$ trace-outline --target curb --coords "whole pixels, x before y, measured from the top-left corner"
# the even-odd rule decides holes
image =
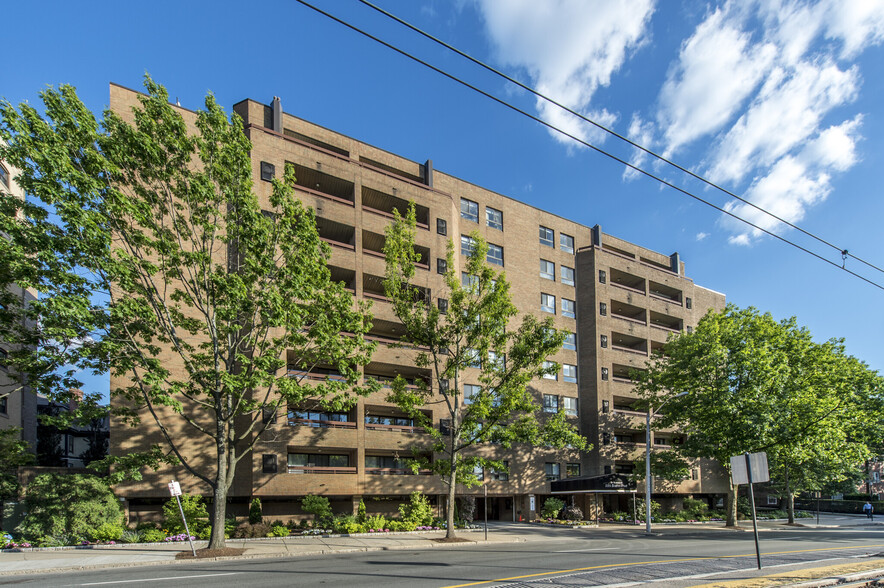
[[[842,584],[867,580],[871,581],[877,579],[884,578],[884,567],[879,569],[840,576],[836,576],[781,586],[781,588],[815,588]]]

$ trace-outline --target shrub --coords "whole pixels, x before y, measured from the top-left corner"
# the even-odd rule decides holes
[[[211,535],[211,530],[212,530],[211,526],[207,526],[199,531],[196,536],[201,540],[209,540]],[[225,532],[225,538],[229,538],[229,534]]]
[[[302,509],[306,512],[310,513],[314,515],[314,527],[318,523],[327,521],[332,519],[333,515],[328,498],[314,495],[307,495],[302,500]]]
[[[243,522],[237,526],[233,533],[233,538],[251,538],[266,537],[270,531],[270,527],[263,523],[258,523],[254,524],[247,522]]]
[[[136,530],[124,530],[120,538],[120,542],[130,544],[134,543],[138,543],[142,541],[140,532]]]
[[[143,521],[136,524],[135,530],[138,531],[145,529],[157,529],[160,527],[156,523],[149,521]]]
[[[364,502],[361,498],[358,506],[356,518],[356,522],[361,523],[365,523],[367,516],[367,512],[366,507]]]
[[[411,494],[409,502],[399,506],[400,515],[403,522],[414,523],[415,526],[426,526],[431,524],[433,519],[433,510],[427,497],[418,491],[416,491]]]
[[[229,538],[235,530],[238,524],[235,517],[230,517],[225,519],[225,537]]]
[[[683,510],[692,515],[698,515],[705,514],[708,510],[708,505],[705,501],[689,498],[685,498],[683,501]]]
[[[208,525],[208,514],[201,495],[184,494],[180,496],[181,502],[181,509],[183,509],[187,522],[191,534],[197,534]],[[185,532],[185,526],[176,500],[172,498],[163,505],[163,511],[165,524],[164,528],[168,530],[173,534],[179,534]]]
[[[272,525],[268,536],[275,537],[287,537],[289,534],[289,529],[285,525],[279,524]]]
[[[637,516],[638,520],[644,521],[646,513],[645,503],[644,499],[638,499],[636,502],[636,508]],[[660,519],[660,504],[652,500],[651,503],[651,515],[652,521]]]
[[[140,532],[141,534],[141,541],[145,543],[163,542],[166,537],[166,533],[158,529],[152,528],[146,528]]]
[[[124,518],[118,501],[108,486],[100,479],[93,475],[75,474],[43,474],[34,478],[27,489],[24,501],[27,514],[15,531],[26,538],[50,536],[59,537],[63,534],[69,534],[78,538],[86,536],[93,530],[106,523],[121,525]]]
[[[68,534],[62,534],[58,536],[43,536],[36,539],[33,543],[38,547],[58,547],[72,545],[79,543],[78,539]]]
[[[471,523],[474,519],[476,510],[476,500],[474,496],[464,496],[457,499],[459,510],[459,518],[467,523]]]
[[[556,518],[558,514],[563,508],[565,504],[561,499],[550,497],[544,503],[541,511],[541,515],[546,518]]]
[[[256,524],[263,522],[263,518],[262,507],[261,502],[259,498],[255,497],[250,503],[249,516],[249,523]]]
[[[94,541],[103,542],[119,540],[123,534],[124,530],[123,526],[119,524],[105,523],[93,530],[89,536]]]
[[[376,530],[374,531],[382,530],[386,528],[387,523],[386,516],[379,514],[367,517],[366,521],[364,526],[366,530]]]
[[[561,513],[561,518],[565,520],[574,521],[579,521],[583,520],[583,513],[581,509],[575,505],[569,505],[564,508]]]

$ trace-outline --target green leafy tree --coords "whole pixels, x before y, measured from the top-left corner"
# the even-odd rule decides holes
[[[28,486],[23,499],[27,515],[15,530],[27,539],[34,540],[44,536],[53,537],[67,535],[76,539],[87,538],[94,538],[94,532],[104,524],[122,525],[123,517],[119,502],[104,480],[92,475],[71,474],[40,474]]]
[[[0,429],[0,504],[7,500],[14,499],[19,495],[20,487],[17,474],[17,469],[22,466],[29,465],[34,462],[34,457],[30,450],[27,442],[20,439],[20,429],[16,428]]]
[[[508,330],[509,323],[519,313],[512,302],[504,273],[493,270],[486,260],[488,245],[478,234],[473,234],[475,248],[460,264],[455,261],[453,243],[448,244],[444,292],[439,297],[448,299],[447,312],[443,313],[433,301],[424,299],[422,291],[411,284],[419,257],[415,249],[415,212],[412,204],[405,218],[395,215],[395,221],[386,228],[385,252],[386,260],[385,290],[393,305],[394,313],[404,325],[403,343],[418,346],[414,365],[432,372],[432,387],[419,379],[416,387],[407,387],[401,376],[394,381],[389,399],[422,424],[433,440],[432,448],[441,458],[430,460],[420,457],[413,460],[413,468],[426,468],[441,476],[448,488],[447,537],[455,537],[455,492],[457,483],[472,486],[479,483],[473,471],[480,466],[504,471],[503,463],[483,457],[472,451],[476,446],[493,441],[505,447],[521,442],[550,447],[582,449],[587,443],[568,422],[562,411],[542,420],[539,405],[527,385],[534,379],[558,370],[558,364],[544,367],[544,361],[560,349],[566,334],[555,329],[551,319],[541,320],[530,314],[525,315],[518,329]],[[435,428],[420,409],[433,400],[440,403],[446,415],[445,431]],[[473,377],[481,386],[481,391],[468,399],[463,396],[464,377],[479,365]],[[456,267],[471,277],[464,285]]]
[[[302,500],[302,509],[306,512],[314,515],[314,526],[327,522],[333,517],[333,513],[328,497],[313,495],[307,495]]]
[[[795,490],[795,473],[809,454],[828,452],[827,443],[850,459],[863,454],[862,443],[847,445],[863,420],[857,402],[876,393],[879,378],[860,363],[845,356],[839,343],[814,344],[807,330],[798,327],[794,318],[779,322],[753,308],[741,309],[729,304],[723,311],[707,313],[692,334],[682,334],[669,339],[663,353],[649,362],[647,371],[635,371],[636,389],[648,403],[666,402],[667,410],[657,419],[661,427],[677,426],[688,436],[679,451],[687,457],[715,458],[729,471],[731,455],[768,451],[769,461],[790,468],[790,494]],[[736,487],[729,484],[727,526],[736,526]]]
[[[0,104],[3,135],[8,144],[0,154],[22,170],[18,183],[34,198],[25,203],[6,197],[2,204],[19,222],[3,224],[13,232],[4,248],[22,268],[6,278],[43,292],[38,309],[42,331],[36,335],[36,359],[16,357],[20,371],[38,374],[40,388],[59,390],[73,370],[56,375],[60,364],[110,371],[119,385],[111,390],[113,413],[119,421],[153,428],[165,442],[140,455],[113,457],[115,475],[164,461],[177,463],[203,483],[213,497],[211,548],[223,548],[227,498],[236,468],[280,410],[312,398],[329,410],[341,410],[375,388],[359,386],[359,366],[368,362],[373,346],[363,337],[372,324],[368,308],[330,278],[328,246],[318,238],[314,214],[295,197],[293,171],[287,167],[284,179],[274,179],[270,196],[261,203],[253,190],[250,146],[237,115],[228,118],[210,94],[203,109],[187,120],[169,102],[166,90],[146,77],[147,95],[140,96],[129,121],[109,110],[99,123],[68,86],[44,91],[45,119],[32,106]],[[342,377],[307,384],[306,373],[317,364],[337,370]]]
[[[263,518],[262,507],[261,502],[259,498],[255,497],[250,503],[249,516],[249,523],[254,524],[263,522]]]
[[[179,510],[178,501],[174,498],[167,500],[163,505],[164,528],[172,534],[185,533],[185,525],[180,512],[183,510],[191,534],[196,535],[208,526],[209,515],[202,496],[184,493],[180,496],[181,506]]]

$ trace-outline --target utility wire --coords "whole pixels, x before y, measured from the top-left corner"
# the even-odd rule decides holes
[[[662,178],[569,133],[538,117],[507,102],[385,41],[311,4],[305,0],[295,0],[300,4],[394,51],[399,54],[424,66],[447,78],[476,92],[495,102],[575,141],[631,169],[679,192],[766,234],[862,280],[884,291],[884,285],[877,283],[826,258],[802,246],[753,223]]]
[[[366,0],[357,0],[365,5],[455,53],[490,72],[518,86],[539,98],[571,114],[589,124],[627,143],[633,147],[669,165],[711,187],[724,193],[786,225],[834,249],[841,254],[844,258],[849,257],[878,271],[884,273],[883,269],[852,254],[846,249],[838,246],[802,228],[763,208],[731,191],[640,144],[593,120],[565,105],[474,57]]]

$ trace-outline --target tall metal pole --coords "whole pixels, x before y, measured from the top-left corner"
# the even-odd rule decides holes
[[[651,467],[650,463],[651,443],[651,424],[652,408],[649,403],[647,411],[646,430],[646,444],[645,467],[646,478],[645,479],[645,504],[646,526],[646,533],[651,535]]]
[[[748,452],[744,453],[748,479],[748,485],[752,515],[753,527],[758,569],[762,569],[757,524],[753,484],[752,470],[750,462],[750,457]]]
[[[189,531],[189,529],[180,499],[180,496],[176,495],[175,497],[179,508],[188,538],[192,551],[194,558],[197,557],[192,537]]]

